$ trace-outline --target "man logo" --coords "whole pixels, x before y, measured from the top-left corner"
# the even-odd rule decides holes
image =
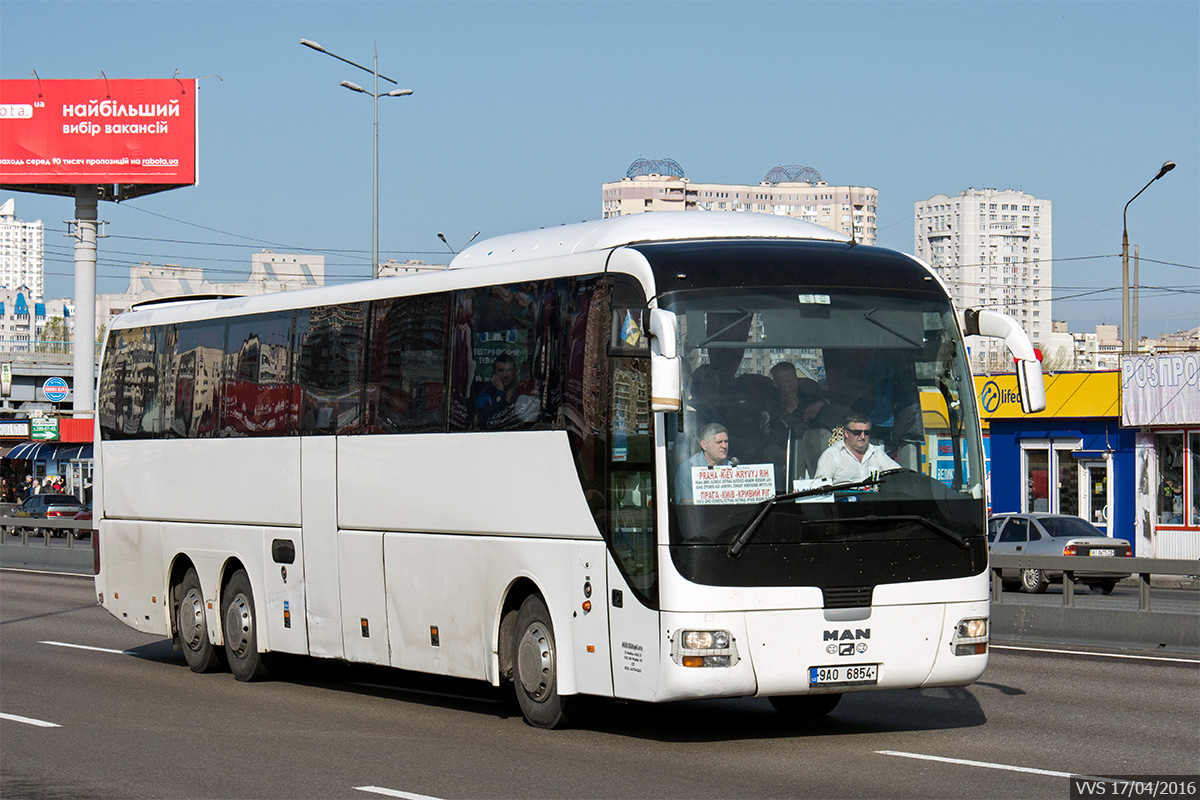
[[[871,638],[871,629],[860,629],[828,630],[824,631],[823,641],[829,641],[863,640]]]
[[[855,646],[853,642],[848,642],[839,644],[839,655],[843,656],[854,655]]]

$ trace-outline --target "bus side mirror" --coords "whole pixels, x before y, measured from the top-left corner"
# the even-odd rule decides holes
[[[1040,356],[1025,332],[1013,318],[1000,312],[986,309],[967,309],[964,314],[964,334],[1003,339],[1008,350],[1015,360],[1020,400],[1025,413],[1036,413],[1046,409],[1046,401],[1044,383]]]
[[[672,312],[661,309],[649,309],[650,321],[649,328],[651,351],[651,409],[656,412],[666,412],[679,411],[682,406],[681,362],[677,352],[678,322],[676,315]]]

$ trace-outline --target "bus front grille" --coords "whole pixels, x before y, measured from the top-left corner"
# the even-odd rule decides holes
[[[855,586],[827,587],[823,588],[824,608],[831,609],[870,607],[872,600],[873,586]]]

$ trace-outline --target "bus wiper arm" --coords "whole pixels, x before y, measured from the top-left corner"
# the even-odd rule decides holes
[[[841,518],[835,521],[839,523],[848,522],[866,522],[870,523],[885,522],[909,522],[917,524],[940,535],[963,549],[969,549],[969,543],[960,533],[927,518],[915,515],[867,515],[862,517],[852,518]]]
[[[740,531],[727,550],[727,556],[731,558],[739,558],[743,549],[753,537],[760,525],[777,503],[784,501],[830,494],[836,491],[862,488],[880,483],[885,476],[898,470],[889,470],[865,480],[855,483],[841,483],[778,494],[763,502],[759,510],[746,526]]]

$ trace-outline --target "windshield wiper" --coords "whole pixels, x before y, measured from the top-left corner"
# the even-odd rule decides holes
[[[738,534],[727,550],[727,556],[731,558],[739,558],[743,549],[753,537],[760,525],[777,503],[784,501],[831,494],[836,491],[862,488],[882,483],[885,477],[906,470],[900,469],[885,470],[866,480],[854,483],[841,483],[778,494],[763,502],[761,508],[750,521]]]
[[[963,549],[969,549],[969,543],[960,533],[924,517],[913,515],[867,515],[862,517],[850,518],[841,518],[830,521],[835,523],[854,522],[865,522],[869,523],[886,522],[908,522],[915,523],[938,534]]]

